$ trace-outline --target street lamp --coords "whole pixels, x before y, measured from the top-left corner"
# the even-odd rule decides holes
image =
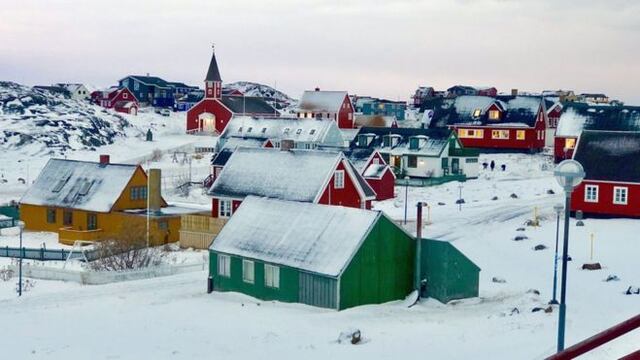
[[[565,208],[564,231],[562,264],[561,293],[559,312],[558,334],[557,351],[560,352],[564,350],[565,325],[566,315],[566,293],[568,250],[569,224],[571,196],[573,189],[581,183],[585,175],[584,169],[580,163],[574,160],[564,160],[554,169],[554,175],[559,184],[563,189],[565,193]]]
[[[19,249],[20,253],[19,264],[19,275],[18,292],[18,296],[22,296],[22,273],[23,255],[24,255],[22,239],[23,237],[23,233],[24,223],[22,222],[18,222],[19,230]]]
[[[408,224],[407,223],[407,211],[408,193],[408,186],[410,177],[409,176],[405,176],[404,178],[405,182],[405,199],[404,203],[405,207],[404,212],[404,225]]]
[[[461,182],[458,187],[459,189],[459,197],[458,201],[459,207],[459,211],[461,211],[462,203],[462,193],[463,185]]]
[[[558,252],[559,232],[560,216],[562,212],[563,208],[563,204],[555,204],[553,208],[557,216],[555,247],[554,266],[553,289],[553,297],[549,304],[556,305],[559,304],[556,297],[557,289],[557,278],[558,256]]]

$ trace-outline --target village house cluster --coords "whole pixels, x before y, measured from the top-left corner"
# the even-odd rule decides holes
[[[570,209],[590,215],[640,217],[640,107],[627,106],[602,94],[578,94],[563,90],[532,93],[513,90],[502,94],[494,87],[453,86],[441,92],[425,85],[418,88],[409,103],[316,88],[303,92],[296,106],[285,111],[277,109],[272,99],[244,95],[239,90],[225,88],[214,51],[204,78],[204,90],[152,76],[125,76],[111,89],[91,92],[79,84],[58,84],[42,90],[59,92],[134,116],[142,105],[185,112],[185,133],[212,141],[200,151],[211,155],[211,174],[201,181],[211,204],[209,211],[196,211],[167,205],[157,185],[158,169],[147,175],[141,166],[114,164],[104,155],[98,163],[52,159],[21,201],[21,216],[29,229],[59,232],[60,242],[91,241],[117,235],[121,225],[144,221],[150,208],[154,245],[180,241],[181,246],[210,250],[208,287],[212,291],[239,291],[261,299],[295,302],[336,309],[403,298],[412,291],[444,301],[478,295],[478,266],[449,243],[420,237],[420,219],[415,237],[374,207],[374,202],[396,198],[396,185],[427,186],[453,181],[465,182],[480,176],[480,152],[546,153],[556,161],[572,158],[580,162],[586,171],[585,181],[576,189]]]

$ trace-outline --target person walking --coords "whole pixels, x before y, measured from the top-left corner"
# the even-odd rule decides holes
[[[491,171],[494,171],[495,165],[495,161],[493,160],[491,160],[490,165]]]

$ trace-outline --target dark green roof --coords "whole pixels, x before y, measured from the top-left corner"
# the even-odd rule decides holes
[[[233,96],[222,96],[220,100],[225,106],[235,113],[260,114],[275,114],[277,113],[275,109],[261,98],[257,97]]]
[[[163,79],[153,76],[129,75],[131,76],[127,76],[127,77],[132,78],[141,82],[145,84],[150,85],[161,87],[165,87],[167,88],[169,87],[169,83]]]
[[[583,131],[580,137],[574,156],[574,160],[580,162],[584,168],[586,174],[585,179],[592,180],[596,180],[640,183],[640,132],[604,131]]]

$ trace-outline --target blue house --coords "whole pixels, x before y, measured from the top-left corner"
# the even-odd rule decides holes
[[[405,111],[407,108],[406,102],[381,99],[370,97],[358,97],[355,102],[355,111],[363,114],[364,115],[373,115],[390,116],[394,117],[398,120],[405,120]]]
[[[173,107],[175,102],[174,87],[171,86],[170,83],[158,77],[148,76],[131,75],[119,80],[119,87],[127,87],[136,97],[140,103],[156,107]]]
[[[187,94],[180,97],[176,97],[176,100],[174,106],[174,111],[187,111],[193,106],[204,98],[204,90],[196,90],[190,92]]]
[[[181,82],[167,82],[169,86],[173,88],[174,92],[174,95],[176,99],[180,98],[192,92],[200,90],[201,91],[197,86],[193,86],[187,85]]]

